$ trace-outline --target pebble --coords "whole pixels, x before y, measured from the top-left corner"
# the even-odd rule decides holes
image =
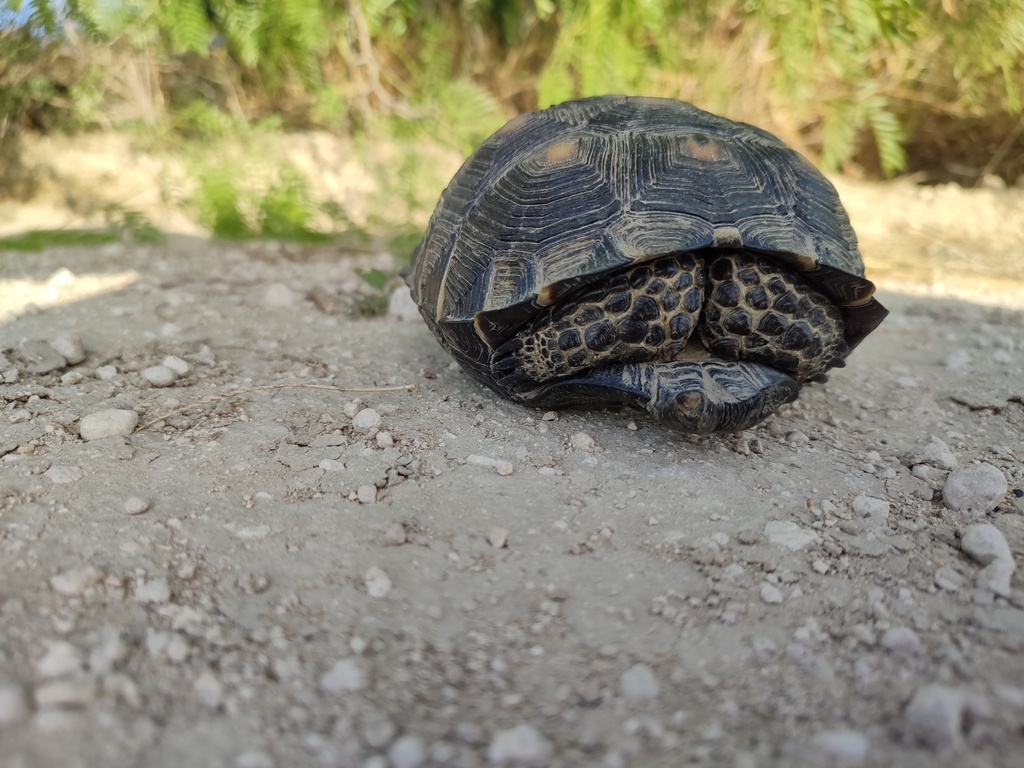
[[[29,712],[26,693],[23,688],[16,684],[8,684],[0,686],[0,728],[17,724],[27,719]]]
[[[975,718],[987,717],[990,713],[988,702],[983,696],[965,690],[932,683],[918,690],[906,708],[905,717],[910,735],[919,742],[933,749],[941,749],[959,746],[963,740],[965,726]]]
[[[159,365],[145,368],[141,373],[142,376],[151,386],[160,388],[172,386],[177,379],[177,375],[173,369],[163,365]]]
[[[403,285],[394,289],[389,297],[387,315],[401,322],[406,322],[421,321],[421,316],[419,310],[411,295],[411,292],[408,286]]]
[[[378,447],[382,449],[390,448],[394,446],[394,440],[390,432],[386,431],[379,431],[375,437],[375,441]]]
[[[818,535],[802,528],[798,525],[790,521],[769,521],[764,527],[764,535],[770,542],[787,548],[793,551],[802,549],[810,544],[820,540]]]
[[[508,537],[509,533],[508,529],[499,527],[494,527],[490,533],[488,540],[492,547],[499,549],[504,548],[507,544]]]
[[[993,510],[1008,492],[1007,480],[999,469],[987,463],[982,463],[965,467],[952,471],[943,488],[943,500],[947,508],[956,511],[961,511],[973,516],[981,515]]]
[[[869,740],[864,734],[850,730],[835,730],[818,733],[813,740],[813,745],[830,757],[842,760],[844,765],[858,765],[862,763],[867,754],[870,744]]]
[[[35,672],[38,677],[47,679],[80,672],[83,667],[84,655],[77,647],[65,641],[49,641],[47,645],[47,652],[35,665]]]
[[[385,534],[385,541],[390,546],[399,546],[407,542],[407,534],[404,527],[401,523],[395,522],[387,530]]]
[[[776,587],[769,583],[763,583],[760,590],[760,596],[762,601],[768,604],[781,604],[783,597],[781,591]]]
[[[497,473],[502,476],[508,476],[512,474],[514,470],[512,463],[506,460],[479,455],[468,455],[465,463],[481,466],[494,468]]]
[[[392,768],[418,768],[426,759],[426,752],[424,746],[417,737],[410,735],[405,735],[396,740],[387,751],[387,756]]]
[[[581,431],[573,434],[570,439],[570,443],[575,449],[590,453],[596,452],[596,443],[591,435],[585,432]]]
[[[77,385],[83,381],[85,377],[80,371],[72,370],[62,375],[60,380],[63,385],[70,386]]]
[[[936,569],[934,576],[934,581],[937,586],[948,591],[956,591],[966,585],[966,581],[962,575],[952,568],[946,566]]]
[[[976,586],[982,589],[1007,598],[1011,597],[1011,579],[1016,566],[1013,560],[995,560],[979,571],[976,581]]]
[[[32,373],[43,374],[65,367],[68,363],[63,356],[53,349],[51,345],[43,341],[25,341],[20,346],[20,353],[27,363],[28,371]]]
[[[890,511],[890,507],[889,502],[862,494],[855,497],[852,504],[853,512],[861,518],[869,518],[874,522],[878,523],[883,522],[888,518]]]
[[[805,433],[798,431],[792,431],[786,435],[786,442],[793,446],[801,446],[806,444],[809,442],[809,438]]]
[[[352,659],[343,659],[335,664],[333,668],[319,678],[319,688],[326,693],[335,694],[357,691],[365,688],[367,684],[366,675],[359,665]]]
[[[50,481],[56,484],[67,484],[79,481],[85,476],[84,470],[80,467],[76,465],[53,465],[44,474]]]
[[[379,413],[372,408],[363,408],[356,413],[352,420],[352,428],[362,431],[368,431],[379,426],[381,422],[381,417]]]
[[[81,596],[86,590],[102,581],[106,577],[103,572],[91,565],[59,574],[50,578],[49,583],[52,589],[57,593],[68,596]]]
[[[977,562],[983,565],[988,565],[996,560],[1005,560],[1012,563],[1013,559],[1011,551],[1005,538],[998,528],[988,523],[977,523],[967,526],[961,538],[961,547],[964,552]]]
[[[964,369],[971,361],[970,355],[966,350],[958,349],[947,355],[944,359],[944,364],[947,369],[956,371]]]
[[[96,369],[95,374],[96,378],[106,381],[113,379],[118,375],[118,370],[115,365],[111,364],[103,366]]]
[[[375,485],[371,484],[365,484],[359,486],[357,490],[357,498],[360,503],[367,504],[376,503],[377,489]]]
[[[647,664],[639,663],[634,665],[624,672],[620,679],[620,694],[625,700],[635,702],[643,702],[650,701],[657,697],[659,689],[658,683],[652,670]]]
[[[190,372],[191,367],[187,361],[177,356],[170,355],[165,357],[161,364],[165,367],[170,369],[178,376],[185,376]]]
[[[89,414],[82,419],[79,425],[79,433],[83,441],[90,441],[115,436],[126,436],[131,435],[138,423],[139,417],[135,411],[116,409],[107,409]]]
[[[148,501],[137,496],[131,496],[125,501],[124,506],[125,512],[129,515],[137,515],[145,513],[149,509],[150,505]]]
[[[909,453],[906,458],[908,465],[924,464],[946,471],[955,469],[958,463],[956,457],[945,442],[933,436],[928,443],[920,445]]]
[[[265,306],[272,307],[289,307],[295,305],[297,298],[296,293],[283,284],[270,284],[263,293],[262,301]]]
[[[194,681],[193,685],[198,701],[204,706],[215,709],[221,704],[223,697],[223,687],[221,682],[215,673],[209,668],[205,668]]]
[[[909,656],[919,654],[922,648],[921,642],[915,631],[908,627],[891,627],[885,631],[881,639],[881,645],[890,650]]]
[[[49,682],[36,687],[34,694],[35,703],[38,708],[55,707],[79,707],[87,705],[95,698],[96,678],[82,675],[71,678],[66,678]]]
[[[82,341],[79,335],[74,333],[66,333],[59,336],[50,342],[50,346],[67,361],[67,364],[76,365],[84,361],[86,356]]]
[[[168,602],[170,598],[171,592],[169,584],[166,578],[159,577],[148,581],[141,582],[137,585],[135,595],[136,600],[142,603],[153,604],[162,604]]]
[[[392,590],[392,582],[387,573],[377,566],[372,566],[364,575],[364,582],[367,592],[371,597],[378,598],[383,598]]]
[[[554,750],[552,744],[532,726],[524,724],[497,733],[488,747],[487,756],[491,764],[513,768],[544,768],[549,765]]]

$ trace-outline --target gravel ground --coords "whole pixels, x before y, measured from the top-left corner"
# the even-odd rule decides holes
[[[389,315],[367,319],[345,311],[361,303],[354,268],[388,267],[387,255],[350,257],[260,243],[241,248],[180,236],[159,247],[123,245],[0,255],[8,311],[0,325],[0,598],[0,766],[223,766],[227,768],[479,766],[1005,766],[1018,765],[1024,745],[1024,607],[1014,566],[1024,548],[1024,314],[989,293],[970,302],[882,290],[892,315],[824,385],[807,386],[799,401],[743,435],[687,439],[629,410],[546,414],[504,402],[466,377],[398,300]]]

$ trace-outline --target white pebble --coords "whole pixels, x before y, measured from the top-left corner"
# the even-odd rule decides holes
[[[149,502],[137,496],[131,496],[125,501],[124,506],[125,512],[129,515],[137,515],[145,513],[149,509],[150,505]]]
[[[175,371],[168,367],[161,365],[145,368],[141,373],[144,379],[154,387],[168,387],[174,384],[177,378]]]
[[[62,375],[60,380],[63,385],[72,386],[81,383],[85,377],[80,371],[72,370]]]
[[[798,431],[792,431],[786,435],[786,442],[793,446],[799,446],[807,444],[809,442],[809,438],[805,433]]]
[[[634,665],[624,672],[620,679],[620,693],[625,700],[635,702],[644,702],[652,700],[657,697],[659,689],[657,681],[651,668],[647,664],[639,663]]]
[[[760,596],[763,602],[770,604],[781,604],[783,597],[781,592],[778,588],[768,582],[762,584],[760,591]]]
[[[35,673],[42,678],[53,678],[68,674],[80,672],[83,666],[84,657],[81,651],[73,645],[65,641],[52,641],[47,643],[47,652],[35,665]]]
[[[76,365],[84,361],[86,354],[80,336],[74,333],[64,333],[49,343],[54,350],[65,358],[68,364]]]
[[[371,597],[378,598],[383,598],[392,590],[392,582],[387,573],[377,566],[372,566],[364,575],[364,581],[367,592]]]
[[[812,569],[817,573],[821,575],[827,574],[830,568],[828,563],[821,559],[817,559],[812,562]]]
[[[575,449],[590,453],[593,453],[596,449],[596,443],[592,436],[583,431],[572,434],[570,440],[571,444]]]
[[[165,357],[162,363],[163,366],[170,369],[179,376],[185,376],[190,372],[191,368],[188,362],[177,356],[170,355]]]
[[[263,294],[263,303],[269,307],[289,307],[295,304],[297,299],[296,293],[283,284],[274,284],[267,287]]]
[[[499,527],[494,527],[491,532],[488,540],[492,547],[496,549],[501,549],[506,546],[509,533],[508,529]]]
[[[376,502],[377,493],[377,489],[375,485],[369,484],[359,485],[357,492],[357,498],[360,503],[365,504],[370,504]]]
[[[1016,566],[1012,560],[995,560],[978,572],[976,584],[979,588],[1007,598],[1011,597],[1011,578]]]
[[[367,682],[365,673],[355,661],[350,659],[342,659],[329,671],[320,677],[319,686],[322,691],[332,694],[357,691],[365,688]]]
[[[953,471],[948,478],[943,489],[943,501],[948,508],[955,511],[960,511],[976,516],[992,511],[1006,494],[1008,489],[1007,482],[1003,474],[998,468],[986,463],[967,466]]]
[[[88,566],[59,574],[50,578],[49,582],[52,589],[59,594],[70,596],[80,596],[88,589],[102,581],[106,577],[103,572],[91,566]]]
[[[166,578],[161,577],[139,583],[136,588],[135,599],[142,603],[162,604],[168,602],[171,593],[169,584]]]
[[[96,369],[95,374],[96,378],[106,381],[115,378],[118,374],[118,370],[115,365],[112,364],[103,366]]]
[[[970,363],[971,359],[967,351],[962,349],[958,349],[947,355],[944,359],[944,364],[947,369],[956,371],[964,369]]]
[[[22,687],[16,684],[0,685],[0,728],[18,724],[26,719],[29,712],[26,695]]]
[[[82,419],[79,425],[79,432],[82,439],[88,441],[115,436],[126,436],[131,435],[138,423],[139,418],[137,412],[119,409],[107,409],[89,414]]]
[[[866,756],[870,745],[868,738],[863,734],[855,731],[845,730],[819,732],[813,739],[813,744],[830,757],[840,759],[843,765],[853,766],[861,764]]]
[[[765,525],[764,533],[768,541],[795,551],[802,549],[812,543],[818,542],[820,539],[818,535],[801,527],[790,521],[770,521]]]
[[[977,562],[983,565],[988,565],[995,560],[1002,560],[1013,562],[1012,553],[1005,538],[998,528],[988,523],[978,523],[967,526],[961,538],[961,547],[964,552]]]
[[[389,297],[387,315],[401,322],[406,322],[421,321],[421,316],[418,307],[412,298],[410,290],[408,286],[403,285],[394,289]]]
[[[379,431],[375,437],[375,441],[378,447],[382,449],[390,448],[394,446],[394,440],[390,432],[386,431]]]
[[[907,455],[907,461],[909,465],[924,464],[946,471],[955,469],[958,463],[956,457],[945,442],[933,436],[928,443],[919,445]]]
[[[426,752],[421,742],[417,737],[410,735],[405,735],[395,741],[386,752],[392,768],[418,768],[426,759]]]
[[[89,704],[95,697],[96,681],[95,677],[81,676],[71,677],[53,681],[37,686],[34,692],[35,703],[38,708],[55,707],[80,707]]]
[[[493,458],[488,456],[476,455],[470,454],[466,459],[466,463],[475,465],[494,468],[497,473],[502,476],[508,476],[512,474],[514,470],[512,463],[506,460]]]
[[[947,686],[932,684],[919,689],[907,707],[905,716],[910,733],[917,741],[934,749],[955,747],[962,744],[965,726],[971,719],[989,716],[990,711],[987,701],[980,695]]]
[[[862,494],[855,497],[852,504],[853,512],[862,518],[869,518],[874,522],[882,522],[888,518],[890,511],[890,507],[889,502]]]
[[[388,529],[385,534],[385,541],[390,546],[399,546],[406,543],[407,539],[407,534],[405,528],[401,523],[395,522]]]
[[[501,731],[496,734],[488,748],[487,757],[492,764],[512,768],[544,768],[549,765],[553,752],[553,745],[532,726],[524,724],[508,730]]]
[[[205,668],[196,679],[193,684],[197,699],[204,706],[214,709],[220,705],[223,697],[223,687],[217,675],[209,668]]]
[[[379,426],[381,422],[381,416],[377,411],[371,408],[362,408],[352,419],[352,427],[361,431],[368,431]]]
[[[76,465],[52,465],[44,474],[50,481],[56,484],[67,484],[79,481],[85,476],[84,470],[80,467]]]
[[[881,645],[886,648],[908,656],[920,653],[921,649],[921,643],[916,632],[908,627],[891,627],[885,631],[881,639]]]

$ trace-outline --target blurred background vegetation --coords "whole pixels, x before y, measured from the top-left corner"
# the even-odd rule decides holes
[[[33,0],[0,0],[0,194],[17,195],[18,140],[24,132],[129,131],[147,148],[179,151],[189,158],[189,200],[203,224],[220,236],[315,237],[324,216],[345,229],[346,210],[317,208],[304,174],[290,163],[267,160],[260,141],[283,131],[325,131],[350,138],[352,148],[380,180],[382,209],[401,207],[402,214],[381,212],[380,222],[398,230],[432,207],[445,178],[431,176],[424,142],[465,154],[512,115],[572,98],[610,92],[671,96],[772,131],[827,170],[873,179],[912,173],[920,183],[1013,184],[1024,175],[1024,0]],[[243,173],[239,152],[249,158]]]

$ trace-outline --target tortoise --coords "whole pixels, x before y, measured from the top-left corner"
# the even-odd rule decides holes
[[[748,428],[798,396],[804,382],[821,382],[889,313],[872,295],[852,227],[832,184],[797,152],[766,131],[712,114],[673,99],[600,95],[517,116],[491,136],[465,161],[442,194],[405,276],[423,318],[443,346],[480,382],[514,401],[544,408],[622,403],[646,409],[658,419],[686,433],[732,432]]]

